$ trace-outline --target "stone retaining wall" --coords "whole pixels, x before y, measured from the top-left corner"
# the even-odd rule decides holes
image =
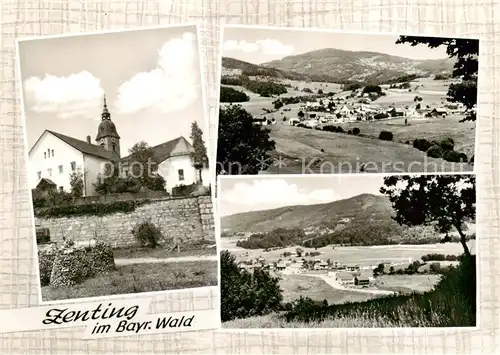
[[[109,244],[113,247],[125,247],[137,244],[131,232],[137,222],[149,220],[157,226],[161,228],[164,238],[163,242],[174,241],[181,243],[203,239],[215,242],[213,207],[211,196],[201,196],[178,199],[158,199],[137,207],[134,212],[108,214],[103,216],[75,216],[54,218],[36,217],[36,227],[49,228],[51,242],[61,242],[63,237],[70,238],[77,242],[85,242],[95,238]]]

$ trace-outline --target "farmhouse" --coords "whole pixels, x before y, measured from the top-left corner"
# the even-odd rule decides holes
[[[257,125],[266,125],[268,124],[268,120],[264,117],[254,117],[253,119],[253,123]]]
[[[443,117],[443,118],[447,116],[448,112],[446,108],[435,108],[430,112],[433,117]]]
[[[283,274],[287,274],[289,275],[293,274],[297,274],[301,273],[302,269],[302,265],[300,264],[294,263],[285,268],[285,270],[283,270]]]
[[[346,272],[340,272],[336,274],[336,281],[337,281],[342,285],[354,285],[355,283],[355,279],[353,275],[353,274]]]
[[[368,274],[364,274],[366,275],[362,275],[355,277],[355,285],[358,286],[369,286],[370,284],[370,278]]]
[[[277,271],[281,271],[285,270],[287,266],[286,265],[284,262],[280,261],[276,264],[276,269]]]
[[[31,148],[28,154],[29,158],[29,185],[31,189],[49,185],[64,191],[71,191],[71,178],[74,173],[81,173],[83,178],[83,196],[93,196],[97,195],[94,184],[105,168],[111,164],[119,164],[122,174],[127,174],[127,165],[136,161],[133,155],[122,158],[120,151],[120,137],[115,123],[111,120],[111,116],[104,97],[103,109],[94,145],[91,140],[91,136],[87,136],[85,141],[50,130],[45,130]],[[192,164],[191,154],[194,150],[191,144],[183,137],[179,137],[151,148],[154,162],[158,165],[157,173],[165,179],[167,192],[171,192],[173,187],[180,185],[189,185],[199,182],[199,174]],[[210,179],[204,177],[203,184],[208,184]],[[208,174],[208,169],[203,169],[202,174]]]

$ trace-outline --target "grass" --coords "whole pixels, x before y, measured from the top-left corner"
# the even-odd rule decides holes
[[[435,285],[439,282],[441,275],[430,274],[426,275],[384,275],[377,277],[376,282],[376,287],[383,290],[398,291],[403,293],[422,292],[427,292],[432,290]]]
[[[404,118],[398,119],[386,120],[379,122],[351,122],[340,125],[346,130],[356,127],[360,128],[362,134],[369,137],[377,139],[380,132],[383,130],[391,131],[394,135],[394,141],[402,143],[409,141],[412,143],[415,138],[424,138],[428,140],[440,140],[450,137],[455,141],[455,150],[466,153],[470,157],[474,153],[475,131],[475,122],[467,122],[459,123],[461,117],[449,116],[447,118],[417,119],[408,118],[409,125],[404,125]]]
[[[409,145],[396,142],[383,141],[367,137],[359,137],[343,134],[283,125],[270,126],[271,131],[270,136],[277,143],[274,155],[275,160],[281,156],[286,166],[269,166],[267,173],[309,173],[309,169],[315,173],[357,173],[362,164],[366,164],[364,172],[420,172],[447,171],[452,172],[471,171],[473,166],[469,164],[450,163],[441,159],[428,158],[425,153],[418,150]],[[360,126],[362,133],[364,128]]]
[[[242,329],[279,328],[292,328],[305,329],[314,328],[318,329],[325,328],[377,328],[386,327],[395,328],[400,326],[395,322],[392,322],[382,318],[378,319],[371,318],[371,319],[360,317],[344,316],[333,319],[329,319],[318,322],[309,323],[298,321],[287,322],[284,317],[284,313],[274,313],[263,316],[253,317],[242,319],[237,319],[222,323],[222,328],[231,329]]]
[[[164,263],[158,263],[150,264],[146,263],[118,266],[114,272],[89,279],[82,283],[75,286],[67,287],[56,287],[48,286],[42,287],[42,297],[43,301],[81,298],[136,293],[182,289],[199,287],[216,286],[218,279],[218,274],[217,261],[198,261],[194,262]]]
[[[113,250],[114,258],[117,259],[154,258],[162,259],[175,257],[192,256],[204,256],[217,255],[216,248],[211,248],[188,250],[183,250],[181,249],[178,253],[176,250],[170,251],[160,248],[155,249],[147,248],[135,247],[137,248],[121,248]]]
[[[327,300],[329,304],[339,304],[347,302],[359,302],[373,299],[376,295],[365,293],[361,293],[334,289],[323,280],[319,278],[303,275],[281,275],[280,286],[283,291],[284,302],[289,302],[302,296],[305,294],[310,298],[317,301]]]

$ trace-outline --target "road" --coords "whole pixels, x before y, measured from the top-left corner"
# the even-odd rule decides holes
[[[364,288],[366,289],[349,288],[345,287],[337,282],[334,278],[328,276],[323,274],[302,274],[302,275],[320,278],[323,280],[333,288],[340,290],[347,291],[365,293],[385,295],[392,295],[396,293],[392,291],[374,289],[370,289]]]

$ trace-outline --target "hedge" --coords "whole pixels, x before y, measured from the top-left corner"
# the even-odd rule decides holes
[[[115,269],[113,252],[111,246],[99,241],[95,246],[91,247],[74,246],[64,247],[60,248],[56,254],[50,277],[50,285],[55,287],[64,286],[72,286],[83,282],[87,279],[99,274],[105,273]]]
[[[62,217],[88,215],[97,215],[97,216],[122,212],[123,213],[135,211],[136,207],[152,202],[149,200],[131,200],[129,201],[118,201],[107,203],[97,203],[81,205],[63,205],[40,209],[35,209],[35,217]]]
[[[181,184],[172,188],[172,196],[176,197],[185,196],[190,196],[196,189],[198,184],[184,185]]]
[[[47,248],[38,248],[38,255],[39,273],[41,284],[41,286],[46,286],[50,284],[51,274],[55,258],[57,254],[57,249],[54,245]]]

